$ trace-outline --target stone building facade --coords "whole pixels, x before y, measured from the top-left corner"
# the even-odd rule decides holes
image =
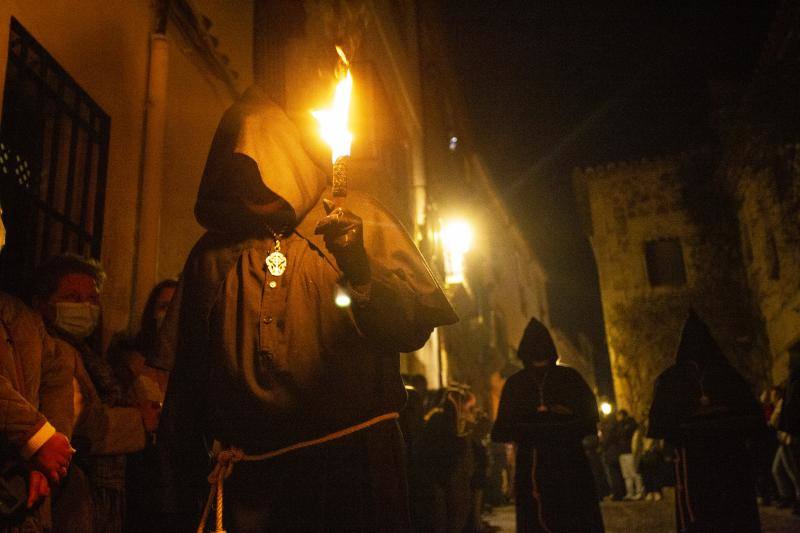
[[[707,322],[735,366],[758,383],[764,383],[769,359],[759,322],[753,320],[753,310],[739,249],[736,228],[732,223],[727,199],[714,194],[701,183],[711,180],[714,169],[705,153],[611,165],[576,171],[575,182],[598,268],[604,320],[617,403],[639,417],[645,417],[651,400],[654,381],[658,374],[673,362],[683,322],[690,307],[695,309]]]
[[[727,171],[728,177],[734,185],[737,201],[737,216],[741,236],[743,261],[753,300],[757,303],[758,316],[764,323],[771,360],[771,382],[777,385],[786,381],[791,367],[800,364],[800,143],[770,148],[764,159],[740,166],[731,164]]]
[[[752,80],[710,114],[716,136],[708,142],[709,149],[659,160],[607,165],[575,171],[575,189],[598,267],[606,332],[618,402],[642,415],[650,402],[653,378],[672,361],[682,320],[691,305],[707,322],[733,364],[749,379],[754,390],[784,383],[791,369],[800,366],[800,143],[800,31],[800,4],[784,1],[778,9]]]

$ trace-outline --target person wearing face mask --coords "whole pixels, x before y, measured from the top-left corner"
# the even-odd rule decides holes
[[[515,498],[517,531],[562,533],[573,532],[603,532],[604,527],[594,485],[593,475],[582,445],[583,438],[597,432],[598,412],[595,397],[583,378],[574,369],[556,364],[558,356],[548,329],[536,319],[532,319],[526,329],[518,349],[518,355],[525,368],[508,378],[503,388],[492,435],[494,442],[513,442],[516,446]]]
[[[63,498],[63,502],[90,501],[91,527],[96,531],[111,532],[122,531],[125,505],[125,454],[144,449],[148,433],[154,432],[157,426],[159,408],[149,403],[139,405],[133,395],[124,390],[97,344],[97,331],[100,320],[100,292],[105,276],[101,266],[95,261],[69,254],[53,258],[39,267],[35,273],[33,303],[52,335],[71,345],[78,353],[75,366],[75,440],[78,451],[77,458],[89,481],[89,493],[76,482],[74,489],[81,495],[69,494]],[[56,526],[62,531],[72,530],[69,525],[87,520],[74,516],[75,506],[71,504],[56,505]]]
[[[8,294],[0,292],[0,532],[23,530],[33,532],[50,530],[50,502],[47,497],[66,475],[74,451],[68,437],[72,429],[72,354],[58,345],[46,332],[41,319],[20,300]],[[5,227],[0,219],[0,249],[5,245]]]

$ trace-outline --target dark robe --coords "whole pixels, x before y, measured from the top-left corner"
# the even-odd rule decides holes
[[[297,130],[279,107],[252,89],[223,116],[210,151],[195,210],[198,221],[209,230],[193,248],[162,331],[160,360],[150,363],[172,371],[158,434],[171,509],[179,518],[180,531],[197,526],[196,497],[207,494],[207,446],[213,441],[257,454],[316,439],[402,409],[406,395],[399,371],[399,353],[420,349],[435,326],[454,322],[456,317],[418,250],[396,219],[369,196],[351,192],[344,205],[364,221],[364,246],[369,260],[370,280],[366,286],[351,287],[314,227],[325,214],[320,201],[327,193],[323,174],[303,151]],[[225,528],[236,532],[297,529],[404,530],[409,525],[402,437],[392,419],[328,443],[306,448],[258,463],[240,462],[225,484]],[[263,262],[274,245],[273,232],[278,233],[288,266],[282,277],[270,274]],[[350,292],[353,304],[347,309],[335,305],[338,290]]]
[[[604,528],[591,469],[582,445],[583,437],[596,434],[598,415],[595,397],[579,373],[570,367],[555,365],[555,351],[548,333],[546,340],[542,332],[543,326],[529,326],[520,346],[519,355],[526,365],[524,369],[509,377],[502,391],[497,417],[492,432],[492,440],[499,442],[514,442],[516,446],[515,492],[517,531],[562,533],[581,532],[603,532]],[[537,350],[543,344],[553,355],[546,367],[533,367],[529,352]],[[540,386],[547,412],[540,412]],[[541,338],[539,346],[532,346],[531,335]]]
[[[471,488],[470,483],[475,467],[473,450],[468,436],[458,432],[458,409],[453,399],[446,399],[442,406],[432,411],[426,423],[421,436],[418,457],[422,481],[420,488],[423,501],[421,522],[417,525],[419,531],[435,533],[462,533],[468,524],[471,507]]]
[[[676,514],[678,532],[723,532],[734,531],[744,533],[760,531],[753,468],[745,443],[747,438],[765,430],[761,410],[746,381],[727,361],[705,325],[695,314],[691,313],[684,326],[675,364],[657,378],[650,414],[649,438],[662,438],[676,447]]]

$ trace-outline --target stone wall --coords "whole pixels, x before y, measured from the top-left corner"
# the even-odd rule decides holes
[[[738,216],[743,248],[743,257],[749,284],[766,328],[772,360],[771,379],[777,385],[788,377],[790,353],[800,351],[800,208],[800,145],[793,144],[769,150],[759,163],[729,168],[729,176],[735,185],[738,208]]]
[[[700,153],[676,158],[611,165],[575,172],[575,182],[598,268],[605,325],[617,402],[641,419],[646,415],[652,396],[653,383],[658,374],[673,362],[683,321],[689,307],[693,307],[709,324],[713,333],[733,364],[758,384],[763,381],[769,361],[758,324],[754,320],[739,254],[738,237],[729,217],[728,200],[714,186],[713,168],[708,155]],[[686,278],[685,284],[654,286],[650,282],[645,254],[646,242],[674,238],[680,242]]]

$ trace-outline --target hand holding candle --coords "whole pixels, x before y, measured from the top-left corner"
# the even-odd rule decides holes
[[[334,202],[337,206],[341,205],[347,193],[347,165],[350,155],[350,149],[353,137],[348,128],[348,120],[353,82],[347,59],[341,48],[337,46],[336,50],[340,58],[340,66],[337,70],[337,77],[339,81],[336,87],[332,105],[329,109],[315,110],[311,112],[320,125],[320,133],[325,142],[330,146],[332,154],[333,172],[332,191]]]

